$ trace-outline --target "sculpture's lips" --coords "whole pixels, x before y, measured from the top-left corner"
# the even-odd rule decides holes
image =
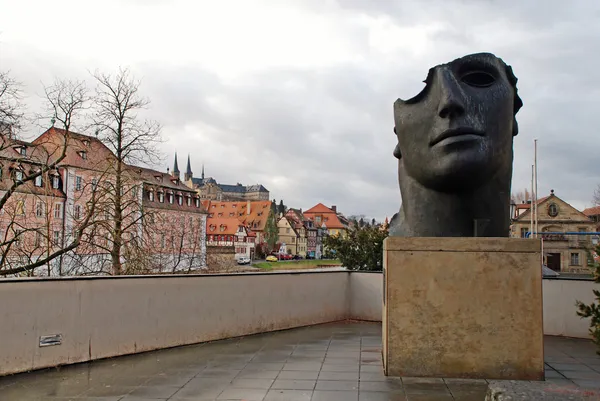
[[[465,140],[472,139],[477,139],[477,137],[482,137],[486,135],[481,131],[476,130],[471,128],[457,128],[455,129],[449,129],[443,132],[430,142],[430,146],[433,146],[439,143],[448,138],[459,137],[464,137]]]

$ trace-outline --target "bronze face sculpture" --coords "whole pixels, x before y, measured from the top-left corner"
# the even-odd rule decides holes
[[[519,132],[515,116],[522,105],[516,86],[517,79],[508,65],[492,54],[481,53],[466,56],[430,69],[423,90],[416,96],[406,101],[399,99],[394,103],[395,132],[398,141],[394,154],[398,159],[398,173],[402,202],[402,206],[390,223],[390,236],[443,237],[507,237],[509,233],[509,216],[513,153],[513,137]]]

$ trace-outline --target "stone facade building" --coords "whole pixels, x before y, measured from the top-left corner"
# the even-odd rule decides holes
[[[184,182],[191,188],[197,191],[202,199],[220,201],[242,201],[246,200],[257,201],[262,201],[269,200],[269,192],[264,186],[260,184],[245,186],[239,183],[232,185],[218,183],[213,177],[205,177],[204,166],[202,166],[201,178],[193,177],[191,166],[190,157],[188,156],[186,171],[184,175]],[[179,174],[177,167],[177,154],[175,154],[174,171],[177,169],[177,174]]]
[[[550,195],[538,200],[538,227],[539,235],[543,240],[543,254],[544,264],[553,270],[561,272],[589,273],[591,264],[591,252],[593,245],[591,236],[583,234],[595,231],[595,224],[593,220],[557,196],[552,191]],[[511,237],[524,238],[531,230],[531,203],[524,203],[516,206],[511,225]]]
[[[56,167],[34,181],[18,187],[17,192],[0,212],[5,219],[2,227],[4,238],[8,241],[15,237],[14,222],[16,217],[25,233],[20,237],[28,243],[29,259],[11,247],[9,257],[18,257],[21,264],[31,263],[52,252],[71,245],[77,240],[81,243],[72,250],[31,271],[29,275],[126,274],[185,271],[203,268],[206,264],[206,250],[205,231],[207,214],[197,193],[182,183],[178,177],[153,170],[124,164],[119,192],[122,201],[121,216],[124,231],[118,233],[122,244],[121,261],[127,270],[119,272],[111,271],[111,247],[117,233],[112,231],[116,210],[114,204],[117,191],[114,170],[117,161],[115,155],[97,138],[65,131],[52,127],[30,143],[20,141],[8,144],[0,156],[1,169],[8,172],[0,190],[6,191],[14,180],[45,165],[56,164]],[[9,216],[12,201],[17,216]]]

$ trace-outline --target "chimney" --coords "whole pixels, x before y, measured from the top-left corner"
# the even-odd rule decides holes
[[[249,200],[247,200],[247,204],[246,207],[247,211],[247,215],[250,215],[251,211],[251,201]]]
[[[338,206],[335,205],[331,206],[331,208],[333,211],[333,212],[337,213],[337,207]]]

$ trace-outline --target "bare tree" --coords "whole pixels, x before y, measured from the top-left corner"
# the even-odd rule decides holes
[[[23,111],[24,107],[22,100],[23,96],[21,83],[17,81],[11,76],[9,71],[0,71],[0,134],[12,136],[13,131],[20,127],[21,121],[24,115]]]
[[[524,190],[520,190],[512,194],[511,198],[514,203],[518,204],[526,202],[532,200],[532,198],[531,194],[527,188],[522,189]]]
[[[593,197],[592,200],[594,205],[596,206],[600,206],[600,184],[599,184],[594,191]]]
[[[153,163],[159,159],[157,145],[160,140],[160,126],[157,122],[139,119],[138,113],[148,106],[149,100],[139,94],[140,81],[135,80],[127,69],[122,69],[115,75],[100,73],[93,74],[97,82],[93,119],[101,140],[109,147],[116,157],[111,173],[114,178],[109,188],[104,188],[111,195],[106,199],[110,204],[111,218],[107,225],[107,234],[110,240],[110,251],[113,275],[123,274],[124,251],[133,255],[133,251],[125,250],[127,245],[136,246],[140,240],[139,235],[134,235],[141,225],[143,214],[140,202],[136,201],[137,196],[132,196],[140,189],[136,182],[135,175],[129,165],[144,163]]]
[[[41,140],[33,143],[27,143],[2,136],[2,159],[12,168],[7,178],[2,183],[2,195],[0,199],[0,210],[3,214],[2,221],[5,230],[0,241],[0,275],[16,274],[33,271],[37,268],[46,265],[50,274],[50,262],[77,248],[81,234],[89,224],[95,208],[95,196],[89,198],[85,208],[88,212],[81,220],[71,241],[65,243],[54,235],[57,231],[53,229],[54,221],[49,200],[56,197],[51,174],[57,172],[60,164],[66,156],[71,134],[71,128],[73,121],[86,106],[88,99],[84,84],[80,82],[56,80],[53,85],[45,88],[47,108],[45,116],[51,116],[54,122],[58,121],[61,127],[60,136],[52,141]],[[3,116],[16,116],[15,112],[4,108]],[[17,156],[12,150],[15,146],[23,150]],[[6,102],[9,106],[15,102]]]

